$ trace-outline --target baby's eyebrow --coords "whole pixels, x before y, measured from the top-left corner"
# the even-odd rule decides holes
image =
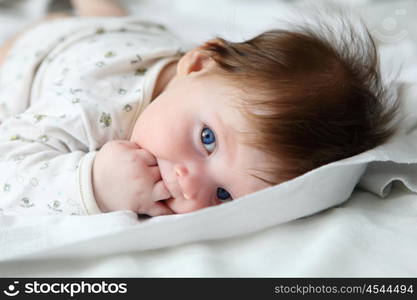
[[[267,184],[271,185],[275,185],[277,183],[268,180],[262,177],[255,174],[247,174],[249,175],[256,178],[261,181]]]

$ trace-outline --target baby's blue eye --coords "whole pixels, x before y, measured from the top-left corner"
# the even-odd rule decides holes
[[[230,201],[231,199],[231,195],[224,189],[219,187],[218,189],[217,187],[217,198],[220,200],[224,201],[229,199]]]
[[[215,148],[215,136],[213,132],[210,128],[206,127],[202,129],[201,136],[201,140],[203,144],[203,145],[209,153],[213,152]]]
[[[216,143],[216,139],[214,133],[210,128],[206,127],[205,126],[201,132],[201,140],[203,144],[203,145],[209,153],[213,152],[216,146],[215,143]],[[217,196],[218,199],[222,201],[231,200],[231,195],[224,189],[219,187],[216,192]]]

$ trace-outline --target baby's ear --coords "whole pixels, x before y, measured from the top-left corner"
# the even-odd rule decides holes
[[[177,68],[177,75],[186,75],[197,72],[203,73],[208,71],[215,67],[217,62],[212,58],[213,54],[209,51],[203,45],[188,52],[182,57],[178,63]]]

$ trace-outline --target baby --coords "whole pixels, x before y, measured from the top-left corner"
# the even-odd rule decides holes
[[[161,25],[146,23],[124,16],[126,11],[114,2],[101,0],[78,1],[71,2],[81,18],[62,17],[37,26],[3,49],[4,59],[0,75],[0,189],[0,206],[5,214],[91,214],[121,210],[131,210],[137,213],[152,216],[186,213],[232,200],[291,179],[328,163],[355,155],[381,144],[393,134],[395,127],[389,126],[399,105],[386,106],[386,88],[380,79],[377,50],[369,34],[361,35],[346,24],[346,37],[333,37],[331,27],[323,25],[320,31],[301,26],[293,30],[271,30],[244,42],[236,43],[217,38],[183,54],[180,42]]]

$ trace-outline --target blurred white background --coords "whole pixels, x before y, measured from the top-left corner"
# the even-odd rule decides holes
[[[262,30],[276,26],[278,20],[284,17],[289,6],[296,10],[301,9],[310,3],[315,3],[319,1],[295,0],[190,0],[119,0],[123,5],[129,9],[131,13],[145,19],[163,23],[194,43],[198,43],[215,35],[220,34],[230,38],[241,39],[248,38]],[[406,38],[417,42],[417,0],[350,0],[346,1],[338,0],[322,0],[326,3],[337,3],[347,6],[352,7],[361,14],[371,29],[382,42],[396,42],[400,39]],[[0,29],[0,41],[26,25],[44,15],[51,9],[68,8],[69,0],[0,0],[0,21],[2,25]]]

